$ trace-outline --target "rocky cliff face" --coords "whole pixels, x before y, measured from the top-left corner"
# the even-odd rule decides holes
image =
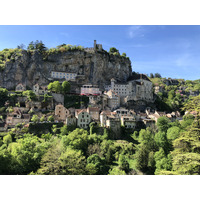
[[[111,55],[106,52],[89,52],[76,50],[74,51],[63,52],[55,53],[51,54],[44,60],[42,55],[37,51],[32,53],[25,51],[22,52],[22,56],[17,58],[13,61],[6,63],[6,67],[4,71],[0,73],[0,86],[9,89],[14,89],[17,84],[20,83],[25,84],[28,88],[32,88],[33,84],[39,83],[40,85],[44,85],[48,84],[51,80],[51,71],[58,71],[73,72],[82,75],[82,84],[97,84],[102,88],[105,84],[109,84],[111,78],[115,78],[121,81],[125,80],[130,76],[132,71],[131,67],[131,63],[129,59],[123,57]]]

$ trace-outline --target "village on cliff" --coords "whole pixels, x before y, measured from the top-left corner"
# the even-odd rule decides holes
[[[114,139],[120,139],[124,128],[133,132],[139,128],[144,127],[155,127],[158,117],[165,116],[172,121],[178,120],[182,120],[181,113],[175,110],[169,113],[165,112],[159,112],[154,105],[156,98],[156,94],[164,92],[162,87],[152,83],[150,79],[147,75],[133,72],[131,76],[127,77],[124,81],[119,80],[115,77],[110,78],[110,84],[105,84],[104,87],[90,83],[84,84],[79,87],[77,87],[78,74],[67,71],[58,71],[55,69],[50,72],[51,76],[49,79],[61,85],[66,81],[68,84],[68,91],[65,93],[54,90],[52,85],[41,85],[37,83],[32,86],[32,92],[26,93],[27,87],[26,85],[19,82],[16,86],[14,91],[8,91],[10,96],[18,94],[15,108],[10,106],[11,101],[6,101],[5,106],[8,111],[5,118],[0,120],[0,131],[6,131],[19,125],[26,127],[28,127],[35,123],[41,124],[45,123],[56,124],[62,123],[72,127],[77,127],[85,129],[89,128],[91,123],[110,130]],[[102,51],[102,45],[96,44],[95,40],[93,48],[86,48],[85,51]],[[166,79],[165,81],[167,85],[178,85],[178,81],[171,79]]]

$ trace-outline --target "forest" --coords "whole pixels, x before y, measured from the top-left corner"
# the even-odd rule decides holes
[[[87,130],[71,127],[64,125],[60,127],[53,125],[49,133],[42,134],[43,130],[36,133],[31,133],[28,127],[18,126],[6,133],[1,133],[0,138],[0,174],[9,175],[78,175],[151,175],[191,175],[200,174],[200,125],[199,108],[200,96],[196,96],[190,101],[184,104],[184,108],[188,110],[196,110],[197,114],[196,116],[189,114],[185,115],[181,122],[177,121],[171,122],[165,117],[160,117],[157,122],[154,128],[141,129],[140,131],[129,132],[125,132],[126,138],[119,140],[113,140],[111,137],[112,133],[107,129],[100,133],[99,128],[97,124],[91,123],[90,128]],[[33,123],[32,126],[37,125]]]

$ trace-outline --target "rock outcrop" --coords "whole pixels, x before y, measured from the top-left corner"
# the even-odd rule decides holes
[[[61,71],[77,73],[82,79],[81,84],[87,84],[89,83],[98,85],[103,88],[105,84],[109,84],[112,77],[121,81],[125,81],[130,76],[132,71],[131,67],[131,63],[129,59],[124,57],[119,56],[111,55],[105,51],[97,52],[90,52],[78,50],[63,52],[53,53],[44,58],[41,53],[37,51],[30,52],[22,51],[22,56],[15,58],[15,61],[11,61],[7,63],[4,71],[0,72],[0,86],[8,89],[13,90],[17,84],[21,83],[27,86],[27,88],[31,88],[34,84],[38,83],[41,85],[45,85],[52,81],[51,76],[51,71]]]

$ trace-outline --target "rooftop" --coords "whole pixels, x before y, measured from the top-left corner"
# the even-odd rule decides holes
[[[135,73],[133,74],[126,80],[129,81],[141,79],[145,79],[144,80],[150,81],[148,77],[146,75],[142,74],[137,74]]]

